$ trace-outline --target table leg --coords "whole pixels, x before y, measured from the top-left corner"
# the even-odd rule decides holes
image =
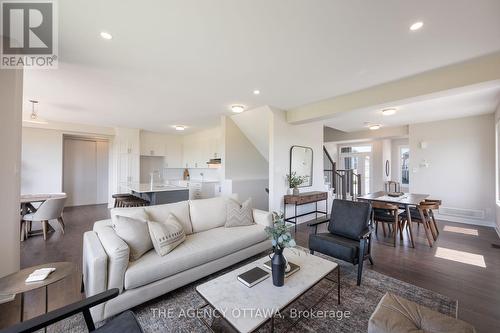
[[[23,322],[24,316],[24,293],[21,293],[20,298],[21,296],[20,304],[21,302],[20,307],[20,322]]]
[[[337,288],[338,290],[338,305],[340,305],[340,299],[341,295],[340,286],[340,265],[338,265],[337,268],[337,276],[338,282],[337,280],[338,284]]]
[[[295,217],[294,222],[295,220],[295,226],[294,231],[295,229],[295,235],[297,232],[297,204],[295,204]]]
[[[410,236],[411,243],[413,248],[415,247],[413,233],[412,229],[412,225],[410,209],[409,205],[405,205],[405,208],[407,216],[407,220]]]
[[[49,312],[48,311],[48,285],[46,285],[45,288],[45,313]],[[47,327],[45,325],[44,329],[44,332],[47,332]]]
[[[316,200],[315,205],[315,218],[317,221],[318,215],[318,203]]]

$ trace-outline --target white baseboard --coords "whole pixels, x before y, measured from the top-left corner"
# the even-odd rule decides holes
[[[473,225],[491,227],[495,229],[496,225],[495,221],[482,220],[476,219],[469,219],[458,217],[446,215],[441,215],[436,213],[434,217],[438,220],[447,221],[451,222],[468,224]]]

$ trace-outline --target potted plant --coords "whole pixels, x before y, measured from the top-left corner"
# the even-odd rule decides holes
[[[287,263],[286,259],[283,254],[283,250],[286,248],[292,248],[296,246],[296,243],[287,227],[282,214],[279,214],[273,211],[273,226],[264,228],[266,232],[272,241],[272,243],[274,254],[271,261],[273,284],[276,286],[284,286],[284,280]]]
[[[299,193],[298,186],[299,186],[305,182],[307,180],[308,176],[297,176],[296,172],[291,172],[291,173],[287,175],[287,179],[289,186],[289,188],[293,189],[293,195],[298,195]]]

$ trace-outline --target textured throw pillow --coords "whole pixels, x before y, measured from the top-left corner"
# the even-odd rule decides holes
[[[138,259],[145,253],[152,249],[153,245],[149,233],[148,226],[146,220],[130,218],[125,216],[116,215],[113,221],[113,227],[117,235],[126,242],[130,249],[130,260],[133,261]]]
[[[248,226],[254,224],[253,216],[252,211],[252,202],[250,198],[240,205],[240,203],[234,200],[230,199],[227,202],[227,208],[226,212],[227,212],[225,228],[243,226]]]
[[[158,255],[163,256],[167,254],[184,241],[186,237],[184,229],[182,225],[174,215],[170,214],[165,222],[161,222],[149,221],[147,222],[150,234],[154,248]]]

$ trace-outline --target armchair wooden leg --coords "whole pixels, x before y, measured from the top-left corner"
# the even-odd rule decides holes
[[[45,241],[47,238],[48,223],[49,222],[45,220],[45,221],[40,222],[42,223],[43,237]]]

